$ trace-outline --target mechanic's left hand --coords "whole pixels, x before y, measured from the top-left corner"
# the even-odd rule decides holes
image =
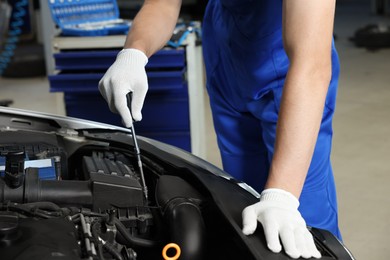
[[[279,236],[285,251],[290,257],[295,259],[300,257],[307,258],[315,257],[320,259],[321,255],[317,249],[314,242],[313,237],[307,228],[304,220],[298,210],[299,202],[297,198],[289,192],[279,189],[266,189],[261,194],[260,201],[252,205],[245,208],[242,213],[243,221],[243,234],[248,235],[253,234],[256,229],[258,220],[262,224],[266,239],[268,248],[275,253],[279,253],[282,248],[279,240]]]

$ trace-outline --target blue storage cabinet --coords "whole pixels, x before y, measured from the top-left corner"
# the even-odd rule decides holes
[[[163,49],[151,57],[146,67],[148,78],[149,88],[142,112],[143,120],[136,123],[137,134],[148,137],[191,151],[190,117],[189,104],[189,95],[186,77],[186,55],[184,49]],[[122,126],[120,116],[112,113],[109,109],[107,104],[98,91],[98,83],[110,65],[114,62],[119,49],[117,50],[74,50],[59,52],[54,54],[55,63],[58,74],[49,76],[50,88],[51,92],[63,92],[67,116],[82,118]]]

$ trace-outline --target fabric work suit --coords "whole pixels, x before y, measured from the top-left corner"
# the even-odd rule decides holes
[[[207,7],[203,24],[203,46],[207,77],[207,85],[213,116],[214,123],[223,164],[224,170],[236,178],[247,183],[258,191],[262,191],[267,180],[270,163],[273,156],[277,122],[283,87],[289,64],[288,58],[283,48],[282,37],[282,0],[210,0]],[[300,198],[300,205],[299,209],[307,225],[328,230],[341,239],[338,227],[336,193],[330,159],[332,136],[332,119],[334,111],[339,71],[339,63],[336,51],[332,43],[332,77],[328,91],[318,138],[310,167]]]

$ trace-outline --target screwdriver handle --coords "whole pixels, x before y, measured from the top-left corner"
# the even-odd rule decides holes
[[[131,92],[129,92],[126,96],[127,102],[127,106],[130,112],[131,118],[132,116],[132,120],[134,123],[134,119],[133,117],[131,108],[132,98],[133,93]]]

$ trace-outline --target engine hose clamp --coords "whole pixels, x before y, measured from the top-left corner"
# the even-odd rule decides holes
[[[162,253],[162,257],[163,255],[164,260],[176,260],[180,257],[181,251],[180,246],[175,243],[170,243],[165,246],[164,247]],[[169,256],[168,257],[167,252],[169,249],[174,249],[176,252],[177,253],[173,256]]]

